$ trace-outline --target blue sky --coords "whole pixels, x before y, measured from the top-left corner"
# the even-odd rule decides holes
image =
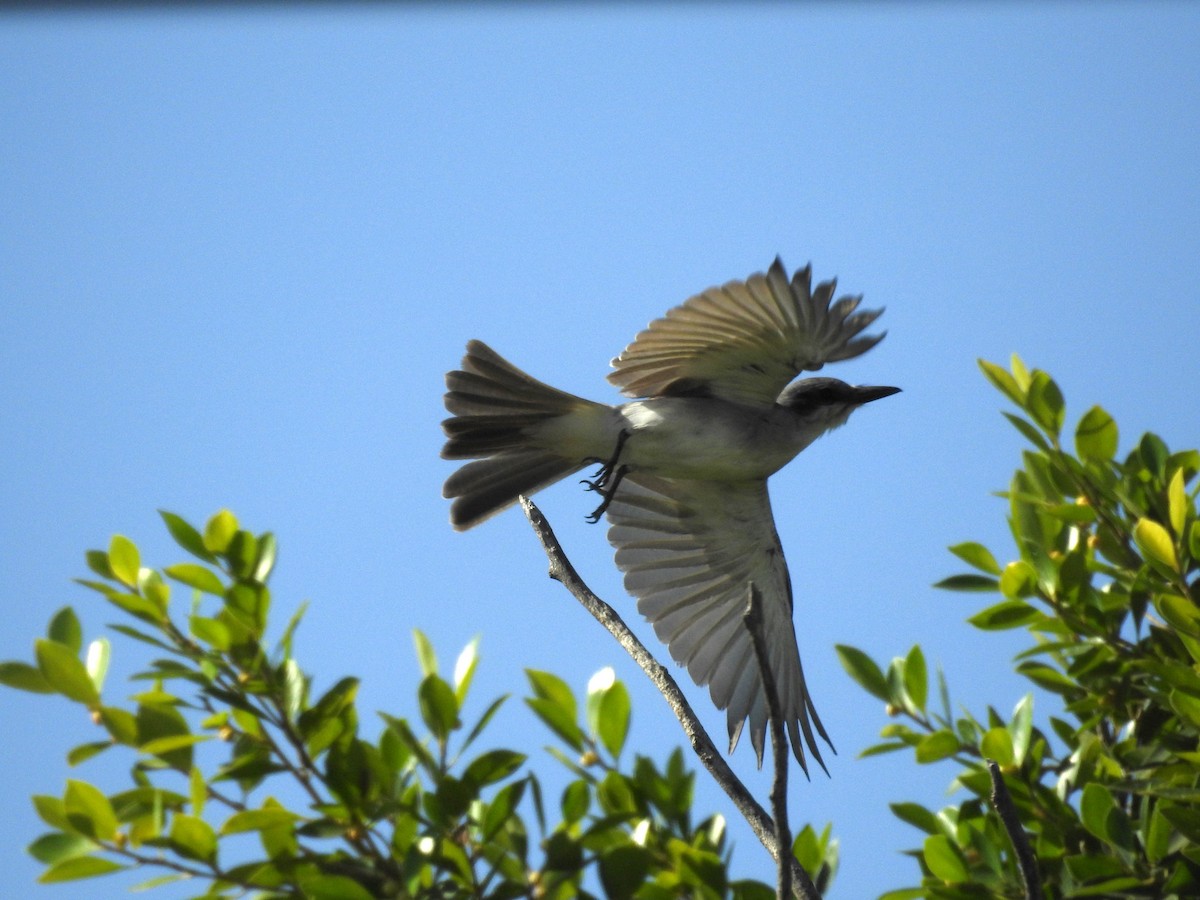
[[[26,658],[54,609],[72,603],[91,638],[116,617],[68,579],[83,574],[83,551],[126,533],[157,567],[180,561],[154,510],[166,507],[196,521],[228,506],[252,529],[276,531],[282,548],[273,588],[277,619],[311,599],[297,649],[319,688],[350,672],[364,677],[361,708],[414,715],[411,628],[425,629],[448,662],[473,635],[483,636],[476,710],[497,693],[524,691],[523,667],[554,670],[581,690],[593,671],[612,664],[634,693],[634,748],[660,758],[682,739],[666,709],[616,647],[553,581],[527,523],[514,511],[464,535],[451,531],[439,486],[453,466],[439,459],[442,376],[479,337],[542,380],[595,399],[615,401],[606,365],[647,321],[704,287],[766,268],[776,254],[886,308],[882,345],[830,375],[905,389],[814,446],[772,482],[773,504],[795,584],[799,641],[816,702],[840,752],[825,776],[794,784],[792,821],[833,822],[844,858],[832,897],[851,900],[916,882],[916,866],[899,854],[920,836],[891,817],[887,802],[943,803],[951,770],[915,769],[908,758],[855,759],[886,722],[882,710],[844,675],[831,647],[847,642],[885,660],[920,642],[964,706],[1008,711],[1027,689],[1009,667],[1015,640],[977,635],[963,622],[985,599],[932,591],[929,584],[962,568],[943,548],[973,538],[1011,558],[1000,499],[1021,448],[974,363],[1015,353],[1059,379],[1072,421],[1097,402],[1118,418],[1124,451],[1148,428],[1180,448],[1200,442],[1195,391],[1200,310],[1192,281],[1200,232],[1200,9],[1191,4],[481,6],[362,5],[4,14],[0,31],[0,411],[0,569],[5,575],[0,659]],[[25,893],[41,868],[22,849],[42,829],[27,800],[79,776],[116,790],[131,760],[113,755],[69,771],[63,753],[96,733],[68,702],[1,691],[0,895]],[[584,524],[594,500],[569,483],[537,497],[579,570],[652,641],[623,591],[601,528]],[[530,751],[544,769],[543,736],[515,701],[494,725],[493,741]],[[767,859],[745,829],[736,829],[735,871],[771,880]],[[107,691],[119,698],[143,655],[120,643]],[[42,889],[38,897],[91,897],[133,881]],[[704,785],[696,806],[733,815],[721,794]],[[733,764],[765,796],[746,746]],[[689,692],[718,735],[723,721],[694,688]]]

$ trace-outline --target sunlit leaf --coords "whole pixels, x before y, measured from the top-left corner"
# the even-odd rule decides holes
[[[1016,404],[1020,406],[1024,405],[1025,397],[1023,392],[1012,375],[1002,367],[980,358],[977,362],[984,374],[990,382]]]
[[[118,828],[118,821],[111,802],[99,789],[88,783],[76,780],[68,780],[63,800],[63,808],[66,817],[75,830],[87,837],[106,841],[113,840]]]
[[[56,641],[40,639],[35,642],[35,652],[39,670],[46,682],[56,691],[73,700],[91,706],[99,703],[99,694],[85,666],[71,649]]]
[[[209,568],[200,564],[188,563],[182,563],[166,567],[163,571],[167,576],[181,583],[216,596],[223,596],[226,588],[224,584],[216,574]]]
[[[225,552],[238,529],[238,521],[232,512],[226,509],[222,509],[207,521],[202,539],[204,548],[211,554],[219,554]]]
[[[425,634],[417,629],[413,629],[413,637],[414,645],[423,676],[435,675],[438,670],[436,655],[433,646]]]
[[[926,705],[928,693],[928,680],[926,663],[923,654],[919,645],[913,645],[905,660],[903,679],[905,692],[918,711],[924,712]]]
[[[1038,369],[1032,375],[1027,393],[1026,408],[1035,421],[1039,425],[1049,434],[1056,437],[1060,433],[1065,415],[1064,400],[1061,391],[1051,377]]]
[[[109,566],[115,578],[127,586],[136,588],[140,567],[140,558],[138,550],[134,543],[124,536],[117,534],[112,537],[108,554]]]
[[[948,730],[939,730],[923,738],[917,746],[916,751],[916,759],[918,763],[926,764],[950,757],[957,753],[960,748],[960,743],[956,735]]]
[[[1083,415],[1076,428],[1075,437],[1076,452],[1081,459],[1105,462],[1112,459],[1117,451],[1118,441],[1118,428],[1111,416],[1099,406],[1094,406]]]
[[[103,636],[89,643],[85,659],[85,669],[95,688],[98,693],[102,691],[104,682],[106,678],[111,657],[111,645],[108,639]]]
[[[947,838],[940,834],[927,837],[923,846],[923,854],[926,864],[935,876],[948,884],[960,883],[967,880],[969,872],[960,854]]]
[[[950,552],[977,569],[998,576],[1001,572],[999,565],[990,551],[980,543],[974,542],[965,542],[949,547]]]
[[[63,860],[53,865],[38,878],[39,883],[48,884],[77,880],[94,877],[124,870],[128,867],[104,858],[93,856],[79,856]]]
[[[178,515],[164,510],[159,510],[159,514],[163,519],[170,533],[178,545],[193,555],[209,562],[214,562],[215,558],[205,545],[202,535],[191,525]]]
[[[854,647],[838,644],[835,648],[840,661],[847,673],[869,693],[884,702],[890,701],[891,693],[886,680],[879,666],[864,652]]]
[[[1177,567],[1177,560],[1174,547],[1169,534],[1165,528],[1157,522],[1146,518],[1141,518],[1136,523],[1133,530],[1134,541],[1145,558],[1160,564],[1165,568],[1174,571]]]

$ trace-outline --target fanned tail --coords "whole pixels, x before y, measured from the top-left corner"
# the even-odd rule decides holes
[[[588,461],[549,444],[541,430],[551,421],[592,409],[604,410],[603,406],[556,389],[527,375],[480,341],[470,341],[460,369],[446,374],[445,406],[453,416],[442,423],[447,440],[441,454],[445,459],[471,459],[446,480],[442,495],[453,500],[450,520],[456,530],[467,530],[515,503],[519,495],[529,495],[581,469]]]

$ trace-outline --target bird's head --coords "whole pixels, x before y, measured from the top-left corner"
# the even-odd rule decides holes
[[[818,377],[798,380],[788,385],[779,396],[777,403],[790,410],[803,420],[805,424],[822,432],[836,428],[845,423],[851,413],[861,405],[900,392],[900,388],[888,386],[854,386],[834,378]]]

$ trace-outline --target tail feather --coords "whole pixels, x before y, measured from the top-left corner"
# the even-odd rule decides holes
[[[469,529],[516,502],[520,495],[529,495],[556,482],[583,467],[581,461],[565,459],[550,452],[534,449],[530,450],[511,450],[466,464],[446,480],[443,496],[455,498],[451,506],[451,521],[456,531]]]
[[[470,341],[460,369],[446,374],[445,406],[453,417],[442,422],[447,440],[441,454],[444,459],[472,459],[447,479],[442,495],[455,499],[451,506],[451,522],[457,530],[466,530],[513,504],[521,494],[531,494],[584,467],[584,460],[574,456],[565,456],[535,439],[539,428],[557,418],[597,405],[542,383],[518,369],[480,341]]]

